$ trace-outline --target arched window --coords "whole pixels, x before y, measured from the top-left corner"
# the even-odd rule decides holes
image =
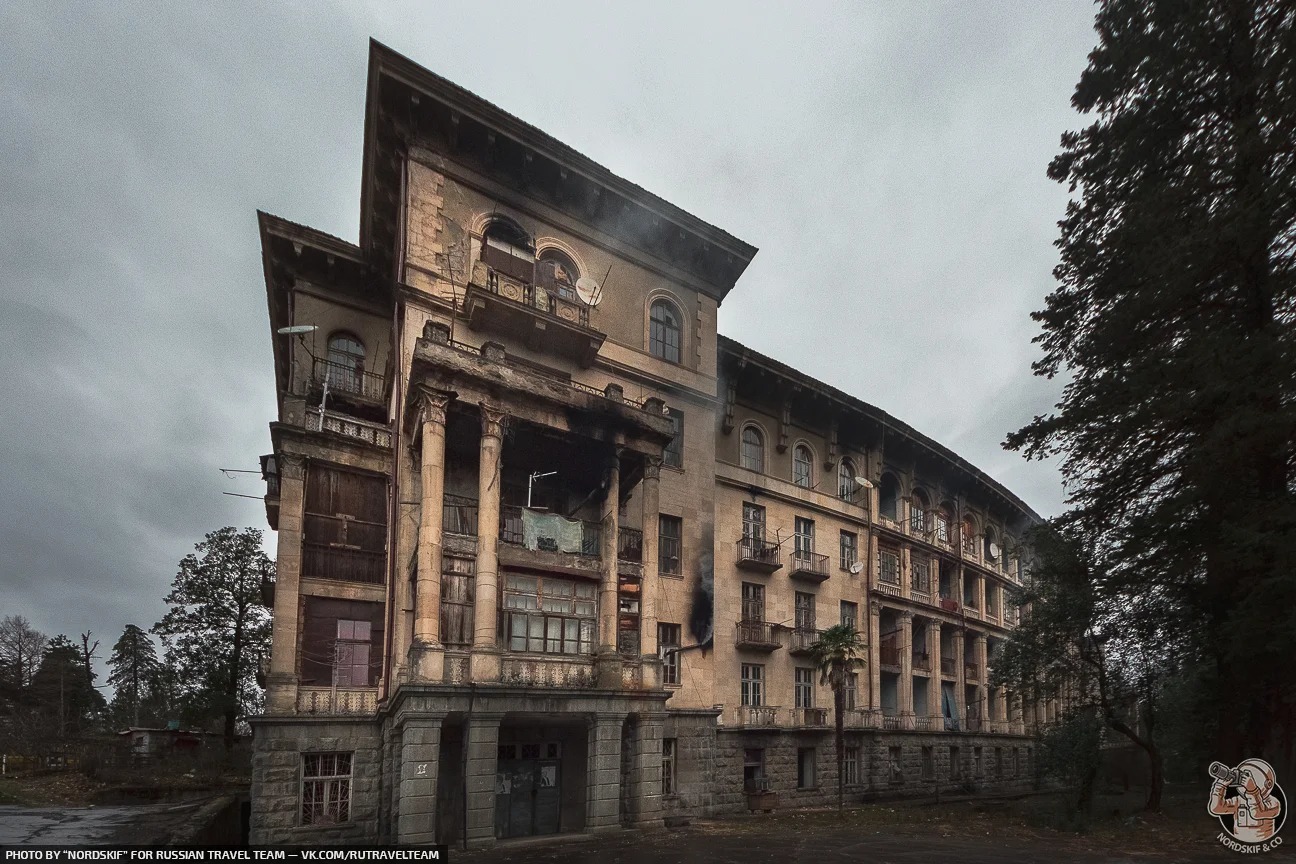
[[[764,472],[764,448],[763,435],[757,427],[749,425],[743,428],[741,436],[740,451],[740,463],[742,467],[759,472]]]
[[[365,357],[365,348],[362,342],[352,334],[341,331],[329,335],[327,360],[328,368],[328,382],[332,390],[359,394],[363,392]]]
[[[650,307],[649,351],[653,355],[674,363],[681,363],[681,336],[682,330],[679,315],[672,304],[664,300],[656,300]]]
[[[847,501],[854,501],[858,486],[855,479],[856,473],[853,463],[849,459],[844,459],[839,463],[838,477],[839,485],[838,494],[841,499]]]
[[[796,485],[807,488],[813,488],[813,457],[809,447],[804,444],[798,444],[793,451],[793,480]]]
[[[935,517],[935,532],[937,541],[944,544],[950,544],[953,519],[948,505],[943,504],[936,512]]]
[[[879,494],[879,514],[894,521],[898,519],[898,509],[899,487],[897,479],[892,474],[884,474],[881,479]]]
[[[540,252],[537,259],[536,276],[537,285],[548,290],[554,291],[567,300],[576,300],[575,285],[580,276],[578,269],[570,257],[560,250],[550,247]]]
[[[916,534],[925,533],[928,527],[928,501],[926,495],[920,490],[915,490],[910,499],[910,532]]]

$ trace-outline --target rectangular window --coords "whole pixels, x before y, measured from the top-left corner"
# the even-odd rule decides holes
[[[859,767],[860,759],[860,747],[845,747],[843,750],[843,781],[846,786],[858,785],[860,773]]]
[[[764,622],[764,601],[765,593],[764,586],[754,583],[743,582],[741,586],[742,611],[742,622]]]
[[[338,619],[337,623],[333,676],[333,684],[342,687],[365,687],[369,685],[370,673],[371,621]]]
[[[676,738],[663,738],[662,743],[662,795],[675,795],[675,782]]]
[[[855,564],[858,559],[858,538],[856,532],[840,531],[840,565],[842,569],[849,570]]]
[[[859,675],[856,673],[849,673],[846,680],[846,686],[843,691],[844,699],[844,708],[851,711],[857,707],[859,680]]]
[[[797,764],[798,768],[797,779],[797,788],[802,789],[811,789],[816,787],[815,764],[816,752],[815,748],[798,748]]]
[[[983,756],[982,747],[978,746],[973,748],[973,776],[979,778],[983,776]]]
[[[659,515],[659,527],[658,572],[663,575],[682,575],[682,518],[673,516]]]
[[[763,541],[765,536],[766,512],[764,506],[743,502],[743,539],[758,542]]]
[[[996,585],[987,583],[985,590],[986,613],[991,616],[997,616],[998,612],[998,589]]]
[[[382,668],[385,618],[383,604],[360,601],[350,601],[311,596],[304,599],[300,656],[301,683],[321,686],[362,687],[376,686]]]
[[[902,746],[895,745],[889,747],[889,782],[892,784],[903,784],[904,780],[902,760]]]
[[[931,746],[923,746],[921,752],[921,778],[924,780],[933,780],[935,775],[934,762],[934,748]]]
[[[662,464],[669,467],[682,468],[683,462],[683,426],[684,422],[683,413],[677,409],[668,409],[673,428],[673,436],[671,441],[664,450]]]
[[[915,557],[911,559],[911,590],[926,594],[930,593],[930,565],[927,560]]]
[[[664,623],[658,623],[658,649],[663,665],[663,684],[674,685],[679,683],[679,657],[678,650],[680,646],[681,628],[680,624]]]
[[[794,696],[796,708],[814,708],[813,701],[814,669],[797,667],[794,671]]]
[[[814,521],[801,517],[795,517],[794,526],[795,533],[794,538],[794,544],[795,554],[800,557],[807,557],[814,552]]]
[[[387,477],[312,464],[308,466],[302,526],[302,552],[301,575],[306,577],[383,585],[385,579],[385,556],[387,532]]]
[[[768,787],[765,776],[764,748],[744,748],[744,766],[743,770],[744,790],[748,792],[766,791]]]
[[[301,824],[305,826],[314,825],[328,825],[348,822],[350,817],[352,754],[348,752],[302,753]]]
[[[858,631],[858,606],[855,602],[841,601],[840,606],[840,623],[845,626],[849,626],[850,629]]]
[[[816,628],[815,603],[815,595],[804,592],[794,592],[794,624],[796,630],[804,632],[814,632]]]
[[[900,558],[898,552],[886,549],[880,549],[878,556],[879,560],[878,577],[880,582],[892,585],[899,585],[899,570]]]
[[[441,606],[440,610],[442,643],[448,646],[465,647],[472,643],[475,587],[475,562],[473,558],[460,557],[444,554],[442,560]]]
[[[759,707],[763,705],[763,676],[764,666],[759,664],[742,664],[741,671],[741,705],[747,707]]]
[[[956,746],[949,747],[949,758],[950,762],[949,775],[951,780],[960,780],[962,775],[962,770],[960,748]]]
[[[503,582],[502,603],[503,628],[509,651],[575,655],[592,653],[595,646],[597,623],[597,583],[546,576],[505,573]]]

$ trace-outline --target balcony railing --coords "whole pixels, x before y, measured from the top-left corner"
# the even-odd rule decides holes
[[[320,409],[309,409],[306,413],[306,427],[308,431],[333,433],[356,439],[380,447],[391,447],[391,432],[388,426],[353,418],[341,413]]]
[[[560,544],[554,538],[536,537],[535,548],[539,551],[559,552],[563,551],[590,557],[601,557],[601,523],[581,520],[581,532],[579,549],[574,542],[569,549],[562,549]],[[501,520],[499,537],[502,542],[512,545],[526,546],[526,541],[523,514],[524,507],[510,505],[501,507]]]
[[[737,713],[737,725],[741,727],[750,728],[754,727],[761,728],[776,727],[780,709],[775,706],[738,706]]]
[[[347,715],[352,716],[373,714],[377,708],[377,688],[299,687],[297,692],[296,707],[298,713],[322,715]]]
[[[780,548],[778,544],[755,537],[742,537],[736,544],[737,566],[741,569],[770,573],[782,567]]]
[[[913,717],[914,729],[917,731],[939,731],[942,725],[940,717],[920,716]]]
[[[625,527],[619,527],[618,536],[618,560],[639,563],[643,562],[643,535],[641,530]]]
[[[790,578],[813,582],[822,582],[829,578],[829,555],[803,551],[794,551],[791,560]]]
[[[583,327],[589,328],[589,307],[578,298],[573,291],[570,297],[564,296],[568,289],[556,287],[551,291],[529,282],[516,286],[506,282],[502,288],[496,269],[492,268],[489,272],[487,287],[492,293],[523,305],[549,314],[566,321],[577,323]],[[504,272],[505,277],[518,278],[514,273]]]
[[[372,584],[382,584],[385,580],[385,552],[368,551],[329,544],[306,542],[303,546],[301,573],[302,577]]]
[[[965,663],[965,679],[970,680],[978,680],[979,676],[979,666],[975,663]]]
[[[582,688],[593,687],[596,681],[593,660],[547,660],[519,657],[504,657],[501,666],[501,682],[508,684],[539,687]]]
[[[915,650],[912,654],[912,668],[916,670],[926,671],[930,671],[931,667],[931,658],[929,654],[920,652]]]
[[[879,647],[879,661],[881,665],[896,667],[900,667],[900,656],[898,644],[893,640],[881,640]]]
[[[893,573],[889,574],[884,570],[880,571],[876,586],[876,590],[880,593],[896,596],[900,596],[902,592],[900,587],[898,573]]]
[[[779,635],[780,626],[776,623],[754,620],[745,620],[737,623],[736,647],[762,651],[773,651],[781,646]]]
[[[880,709],[852,708],[845,711],[843,715],[843,725],[847,728],[875,729],[880,727],[882,715]]]
[[[794,709],[793,718],[793,725],[800,728],[826,728],[828,719],[828,712],[826,708],[805,707]]]
[[[940,663],[942,676],[953,677],[956,675],[956,660],[952,657],[942,657]]]
[[[345,395],[371,402],[382,403],[386,397],[385,379],[383,375],[358,368],[354,365],[331,361],[325,358],[315,358],[313,366],[313,383],[322,389],[326,384],[330,395]]]
[[[882,717],[882,728],[886,730],[899,730],[903,728],[903,718],[898,714],[887,714],[884,709]]]
[[[812,646],[818,642],[819,636],[819,631],[815,629],[799,627],[792,631],[789,649],[789,653],[798,654],[804,654],[809,652]]]
[[[443,508],[442,529],[444,533],[456,534],[470,536],[476,536],[478,532],[478,500],[461,496],[446,494],[443,500]]]

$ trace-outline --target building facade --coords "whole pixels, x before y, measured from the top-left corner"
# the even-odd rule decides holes
[[[953,453],[878,409],[717,334],[716,311],[757,250],[612,173],[534,128],[376,43],[371,46],[358,245],[264,213],[259,215],[279,406],[265,468],[267,517],[279,536],[266,714],[254,721],[253,843],[366,842],[487,844],[517,836],[659,825],[672,816],[720,814],[758,805],[824,804],[836,795],[832,700],[806,653],[820,629],[849,620],[869,646],[848,697],[845,774],[852,797],[1028,782],[1033,727],[1056,709],[989,685],[995,648],[1016,622],[1006,594],[1022,577],[1017,538],[1038,518],[1017,497]]]

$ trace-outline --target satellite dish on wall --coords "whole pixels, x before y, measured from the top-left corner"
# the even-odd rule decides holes
[[[870,489],[874,487],[874,485],[870,480],[862,476],[858,475],[854,477],[854,481],[862,488],[866,489]]]
[[[582,301],[591,306],[596,306],[601,298],[601,292],[599,283],[595,280],[589,277],[580,277],[576,283],[576,290],[578,295]]]
[[[302,335],[313,332],[318,329],[317,325],[310,324],[308,325],[296,325],[279,328],[276,332],[281,335]]]
[[[988,549],[990,560],[997,560],[1000,553],[1000,548],[995,542],[991,542]]]
[[[858,575],[863,569],[863,563],[860,561],[854,561],[848,568],[850,573],[854,575]]]

